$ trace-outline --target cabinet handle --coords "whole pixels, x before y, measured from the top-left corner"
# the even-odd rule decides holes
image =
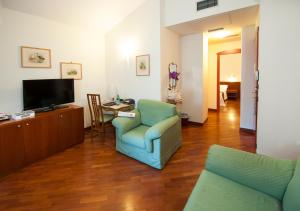
[[[30,124],[28,123],[26,123],[26,126],[30,126]]]
[[[61,113],[60,118],[63,118],[63,115]]]
[[[17,128],[21,128],[21,125],[17,125]]]

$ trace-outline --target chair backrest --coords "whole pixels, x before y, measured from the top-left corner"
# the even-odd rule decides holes
[[[101,126],[100,125],[100,119],[103,119],[103,113],[101,105],[101,99],[99,94],[87,94],[89,108],[91,119],[91,126],[92,128]]]
[[[295,170],[294,175],[287,188],[283,199],[283,210],[286,211],[293,211],[300,210],[300,168],[300,157],[299,157],[297,162]]]
[[[141,114],[141,121],[143,125],[150,126],[150,127],[157,123],[161,121],[177,114],[176,107],[175,105],[170,104],[158,101],[142,99],[143,100],[139,100],[138,105],[137,107]]]

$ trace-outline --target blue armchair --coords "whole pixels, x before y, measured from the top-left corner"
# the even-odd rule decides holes
[[[137,108],[133,111],[137,115],[133,118],[119,117],[113,120],[113,124],[116,129],[116,150],[128,156],[138,160],[151,166],[158,169],[162,169],[170,158],[181,145],[181,122],[174,105],[152,100],[139,100]]]

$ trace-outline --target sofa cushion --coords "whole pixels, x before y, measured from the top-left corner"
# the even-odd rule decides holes
[[[292,179],[288,186],[284,197],[283,202],[284,211],[293,211],[300,210],[300,169],[300,156],[297,162],[293,178]]]
[[[161,121],[177,114],[176,107],[176,106],[166,103],[158,101],[152,100],[139,100],[138,105],[138,110],[140,111],[141,115],[141,120],[142,124],[152,127],[151,126]]]
[[[276,159],[269,157],[246,152],[220,146],[215,145],[210,148],[206,162],[206,170],[210,171],[221,176],[225,177],[234,181],[270,195],[278,199],[278,200],[282,200],[286,189],[293,175],[295,166],[295,161],[289,160],[282,160]]]
[[[277,211],[281,210],[281,205],[280,201],[268,195],[237,183],[208,171],[204,170],[201,175],[195,186],[191,195],[183,211]]]
[[[145,149],[145,142],[144,138],[146,131],[150,128],[144,125],[141,125],[137,127],[124,134],[122,137],[122,141],[127,144],[129,144],[136,147],[143,149]]]

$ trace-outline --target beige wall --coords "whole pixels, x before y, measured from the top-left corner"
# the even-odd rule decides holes
[[[222,51],[236,49],[241,48],[241,42],[242,41],[238,40],[237,41],[233,41],[220,43],[215,43],[209,44],[209,52],[208,61],[209,59],[208,66],[208,108],[215,109],[217,108],[216,96],[217,76],[217,53]]]
[[[90,117],[88,109],[86,93],[100,93],[103,99],[105,99],[106,88],[105,71],[105,45],[104,34],[93,31],[89,31],[85,28],[78,28],[56,22],[36,16],[7,9],[2,9],[2,23],[0,23],[0,90],[0,112],[11,113],[19,112],[23,109],[22,94],[22,80],[35,79],[56,79],[60,78],[60,62],[80,62],[83,66],[83,79],[75,81],[75,104],[83,106],[85,110],[85,127],[90,126]],[[34,68],[21,68],[20,61],[20,46],[27,46],[47,48],[51,49],[52,69]]]
[[[221,56],[220,63],[220,81],[229,82],[241,82],[241,54],[227,54],[229,55],[225,55]]]
[[[161,100],[161,50],[160,41],[161,37],[160,32],[161,28],[160,23],[160,0],[148,0],[116,26],[108,33],[106,35],[106,62],[107,80],[109,83],[107,95],[113,97],[116,93],[114,92],[115,87],[121,98],[132,98],[137,101],[143,98],[158,100]],[[150,76],[136,76],[136,56],[150,54]],[[119,48],[123,46],[124,49]]]

